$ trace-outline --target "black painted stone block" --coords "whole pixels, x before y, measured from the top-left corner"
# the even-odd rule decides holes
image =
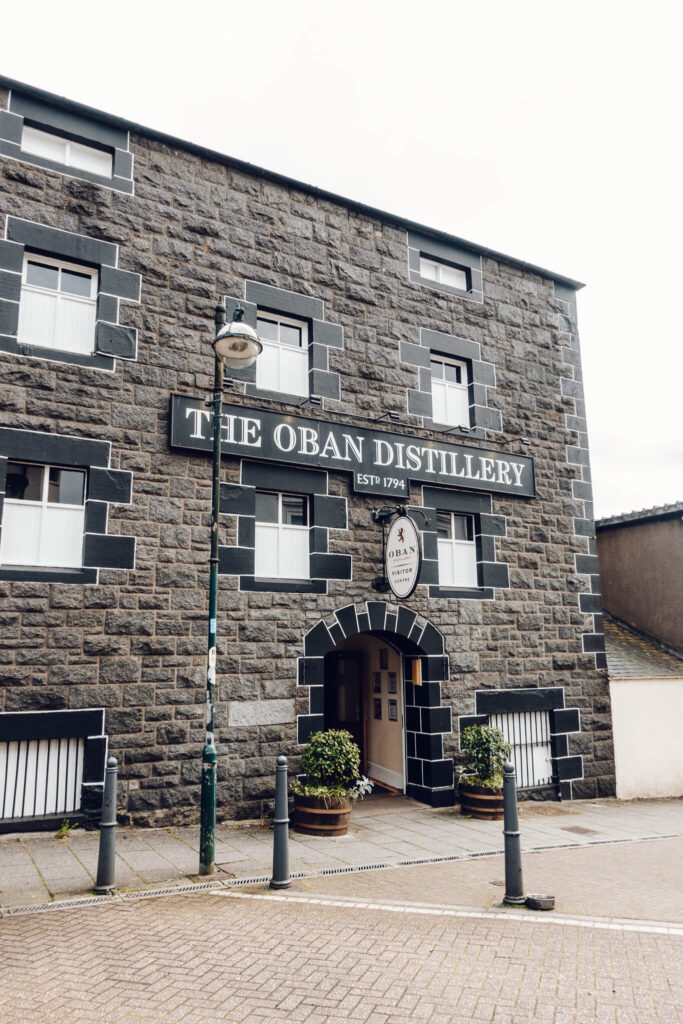
[[[422,729],[420,713],[420,708],[413,706],[408,706],[405,710],[405,720],[406,730],[413,732],[418,732]]]
[[[137,333],[135,329],[100,321],[97,325],[96,330],[95,347],[97,352],[119,358],[131,360],[136,359],[137,349]]]
[[[430,788],[449,787],[453,786],[453,762],[451,758],[441,760],[429,761],[423,761],[423,774],[424,784]]]
[[[313,714],[307,715],[299,716],[297,726],[297,742],[301,745],[307,743],[311,734],[324,729],[324,718],[322,714]]]
[[[346,530],[347,526],[346,501],[342,498],[330,497],[322,494],[314,494],[311,499],[311,516],[312,526]]]
[[[415,738],[416,742],[416,753],[418,757],[424,760],[433,761],[438,760],[443,758],[443,743],[442,734],[438,733],[432,733],[428,734],[422,733],[417,733]]]
[[[450,733],[452,730],[452,714],[450,706],[442,707],[421,707],[421,730],[425,733]]]
[[[386,602],[368,602],[368,608],[370,624],[371,629],[383,630],[385,626],[385,619],[387,607]]]
[[[580,731],[580,714],[578,709],[563,709],[553,711],[551,715],[551,731],[554,733],[571,733]]]
[[[324,682],[324,659],[321,657],[308,657],[306,658],[301,658],[298,663],[298,681],[299,685],[322,685]]]
[[[330,579],[351,580],[351,555],[315,553],[310,555],[310,570],[312,579]]]
[[[233,547],[219,547],[219,561],[218,570],[219,574],[230,575],[249,575],[254,573],[254,550],[245,548]]]
[[[249,516],[255,516],[255,488],[231,483],[220,483],[220,513],[227,514]]]
[[[421,786],[423,781],[422,776],[422,761],[415,758],[407,758],[406,764],[407,770],[407,779],[409,783]]]
[[[132,473],[128,471],[114,470],[99,468],[92,468],[89,474],[88,483],[88,499],[117,503],[129,503],[131,499],[132,483]]]
[[[313,656],[323,656],[334,647],[334,644],[325,623],[321,621],[306,634],[304,643],[305,653],[306,657]]]
[[[83,564],[90,567],[130,569],[134,568],[135,554],[135,537],[95,534],[86,534],[84,538],[84,545]]]
[[[575,757],[558,758],[555,762],[559,779],[561,781],[583,778],[582,756],[573,756]]]
[[[336,616],[343,630],[346,637],[354,635],[358,632],[358,623],[356,614],[355,605],[351,604],[336,611]]]
[[[421,686],[416,686],[413,688],[414,694],[414,701],[416,706],[438,708],[441,703],[441,686],[439,682],[423,682]]]

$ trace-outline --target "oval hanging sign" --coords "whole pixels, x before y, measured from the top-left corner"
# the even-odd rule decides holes
[[[395,596],[400,599],[406,599],[412,594],[418,582],[422,563],[422,556],[419,532],[415,523],[409,516],[401,515],[394,520],[389,530],[386,546],[385,561],[385,575]]]

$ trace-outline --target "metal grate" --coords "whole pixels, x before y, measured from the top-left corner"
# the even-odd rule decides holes
[[[490,724],[501,730],[506,740],[512,747],[511,759],[516,770],[518,788],[529,788],[550,784],[552,780],[552,766],[549,713],[545,711],[526,711],[528,712],[490,714]]]
[[[84,747],[84,738],[63,737],[38,740],[25,740],[0,743],[0,820],[6,820],[75,812],[80,810]]]

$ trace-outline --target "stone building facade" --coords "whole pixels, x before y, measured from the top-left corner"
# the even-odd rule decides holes
[[[452,804],[460,727],[474,720],[504,725],[526,763],[529,794],[586,797],[613,793],[614,773],[575,304],[576,281],[4,79],[0,83],[0,489],[4,494],[0,567],[0,767],[5,754],[4,787],[24,795],[4,805],[4,821],[73,813],[96,801],[106,747],[121,760],[120,812],[147,824],[196,820],[204,726],[211,463],[204,400],[213,383],[213,311],[219,298],[271,337],[268,377],[258,366],[226,375],[218,630],[219,816],[258,816],[272,795],[276,754],[298,756],[311,730],[354,722],[370,774],[431,804]],[[423,560],[419,585],[404,602],[372,584],[382,573],[382,530],[371,511],[407,505],[421,531]],[[395,723],[400,739],[391,756],[381,751]],[[305,557],[305,570],[282,569],[288,560]],[[269,574],[264,558],[284,559]],[[68,803],[58,804],[62,776]]]

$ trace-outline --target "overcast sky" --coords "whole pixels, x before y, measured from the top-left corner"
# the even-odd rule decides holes
[[[334,7],[323,0],[249,3],[90,3],[33,1],[22,14],[17,4],[2,14],[2,71],[6,75],[493,248],[587,283],[578,300],[597,517],[683,499],[683,430],[681,426],[681,242],[683,223],[681,140],[681,5],[670,2],[514,2],[349,0]]]

